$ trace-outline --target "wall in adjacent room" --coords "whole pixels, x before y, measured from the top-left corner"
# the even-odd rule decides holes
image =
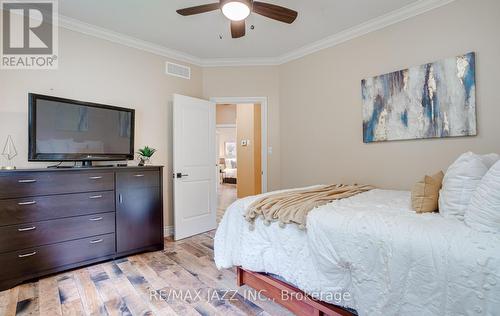
[[[216,107],[216,124],[218,125],[222,124],[223,125],[232,125],[236,124],[236,115],[237,111],[236,108],[236,104],[217,104]]]
[[[12,134],[19,154],[14,161],[18,167],[34,167],[48,164],[27,163],[28,147],[28,93],[33,92],[136,109],[135,144],[137,148],[148,145],[159,150],[153,158],[153,164],[165,165],[164,178],[164,199],[165,225],[172,225],[171,193],[172,153],[172,94],[177,93],[195,97],[202,97],[202,74],[200,68],[192,66],[192,79],[188,80],[165,75],[165,66],[166,58],[156,55],[64,29],[61,29],[59,43],[59,70],[0,70],[0,142],[2,146],[7,135]]]
[[[259,194],[262,192],[261,159],[262,155],[261,148],[261,104],[238,104],[237,108],[237,194],[238,198]],[[246,141],[246,145],[242,144]]]
[[[500,0],[458,0],[450,4],[383,29],[318,52],[279,67],[280,100],[281,186],[285,188],[321,183],[370,183],[384,188],[407,189],[426,174],[432,174],[439,170],[445,170],[462,152],[473,151],[480,153],[500,152],[500,123],[500,95],[498,87],[500,68],[500,41],[497,34],[500,29]],[[478,137],[404,141],[364,144],[362,136],[361,80],[370,77],[466,53],[476,51]]]
[[[221,158],[231,158],[225,156],[225,143],[229,142],[230,143],[236,143],[236,127],[217,127],[216,129],[218,141],[217,147],[218,153],[218,157]]]

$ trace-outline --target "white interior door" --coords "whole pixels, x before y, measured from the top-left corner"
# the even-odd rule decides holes
[[[174,208],[175,240],[181,239],[208,231],[216,228],[216,170],[215,137],[215,104],[208,101],[180,95],[174,95],[173,110],[173,155],[174,185]]]

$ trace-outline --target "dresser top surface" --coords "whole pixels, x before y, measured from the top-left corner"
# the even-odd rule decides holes
[[[92,167],[86,167],[78,168],[80,167],[72,168],[74,167],[68,168],[28,168],[24,169],[4,170],[0,170],[0,175],[5,174],[9,174],[27,172],[86,172],[84,171],[90,172],[109,171],[146,170],[156,170],[164,168],[160,165],[156,166],[150,165],[152,166],[128,166],[124,167],[114,166]]]

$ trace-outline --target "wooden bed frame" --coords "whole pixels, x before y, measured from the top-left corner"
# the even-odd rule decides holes
[[[246,285],[258,291],[262,291],[262,294],[283,306],[297,315],[304,316],[320,316],[324,315],[335,316],[354,316],[354,314],[340,307],[320,301],[316,300],[297,288],[266,274],[249,271],[237,266],[237,282],[238,286]],[[283,292],[287,293],[288,300],[284,300],[282,296]]]

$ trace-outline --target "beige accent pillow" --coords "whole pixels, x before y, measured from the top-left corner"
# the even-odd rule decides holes
[[[443,176],[444,178],[444,174],[441,170],[440,172],[432,176],[425,176],[423,180],[415,184],[411,192],[411,196],[412,206],[414,210],[418,213],[434,212],[438,210],[439,192],[442,186]]]

